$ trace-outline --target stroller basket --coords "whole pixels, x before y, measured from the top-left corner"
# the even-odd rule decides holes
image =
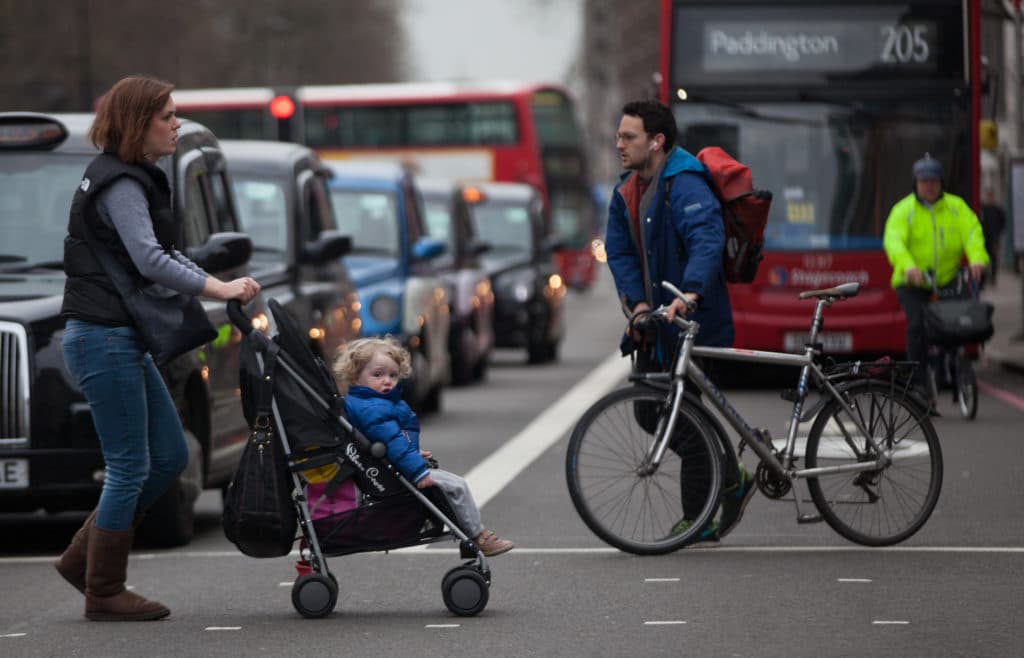
[[[354,429],[343,414],[343,400],[326,365],[310,349],[291,317],[273,298],[267,302],[279,332],[271,339],[254,330],[237,301],[228,302],[228,318],[244,333],[240,377],[244,415],[253,427],[272,416],[274,435],[284,454],[292,485],[291,495],[298,517],[303,549],[291,600],[297,611],[305,617],[322,617],[333,611],[338,595],[337,581],[328,569],[325,557],[414,546],[450,537],[458,540],[462,558],[471,560],[450,570],[442,580],[442,593],[446,607],[459,616],[477,615],[487,604],[491,573],[482,552],[453,520],[451,505],[437,486],[418,491],[386,458],[385,445],[371,442]],[[307,485],[329,483],[328,492],[351,477],[362,493],[361,504],[349,509],[334,508],[330,514],[313,519],[307,497]]]

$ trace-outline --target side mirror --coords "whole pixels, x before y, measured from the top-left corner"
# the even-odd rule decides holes
[[[492,244],[486,241],[477,239],[470,240],[468,247],[469,253],[473,256],[478,256],[491,250],[492,248]]]
[[[188,248],[185,254],[205,271],[213,273],[231,270],[246,264],[249,260],[252,252],[252,242],[249,236],[241,233],[233,232],[212,233],[202,245]]]
[[[547,253],[552,253],[561,251],[567,248],[565,240],[558,236],[552,235],[543,239],[541,245],[542,250]]]
[[[306,243],[301,249],[299,256],[300,262],[304,264],[317,264],[335,260],[351,252],[352,248],[352,241],[351,237],[336,230],[328,230],[320,233],[314,241]]]
[[[412,247],[412,255],[414,259],[420,261],[433,259],[445,253],[447,247],[444,242],[435,238],[426,237],[422,237],[415,242]]]

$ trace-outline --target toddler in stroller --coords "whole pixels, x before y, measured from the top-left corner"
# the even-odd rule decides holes
[[[459,616],[474,616],[486,607],[491,579],[485,551],[493,555],[513,547],[479,526],[479,513],[462,479],[423,467],[399,466],[392,462],[387,439],[398,438],[413,447],[415,455],[394,454],[395,458],[426,460],[411,433],[415,416],[383,420],[385,413],[370,423],[357,403],[349,407],[353,422],[346,417],[344,400],[327,365],[311,351],[306,337],[276,300],[267,301],[279,331],[271,338],[255,330],[237,302],[228,304],[228,317],[244,333],[240,369],[242,407],[253,432],[225,498],[223,523],[226,536],[245,554],[255,557],[280,557],[290,553],[299,526],[301,543],[298,576],[292,590],[292,602],[298,612],[307,617],[323,617],[332,611],[338,599],[339,580],[328,570],[326,557],[373,551],[385,551],[452,538],[459,542],[459,554],[466,562],[447,571],[440,585],[446,607]],[[365,362],[360,361],[351,378],[358,399],[359,388],[378,396],[395,413],[408,407],[363,384],[359,377],[378,351],[371,348]],[[370,441],[361,430],[378,435],[382,427],[391,427],[395,433],[382,442]],[[400,347],[392,369],[400,373],[403,352]],[[356,349],[338,361],[341,365],[362,352]]]
[[[401,398],[398,381],[411,375],[411,354],[390,336],[385,338],[366,338],[353,341],[340,350],[334,365],[334,374],[349,385],[345,400],[345,412],[349,422],[371,440],[386,444],[388,460],[411,482],[420,490],[436,485],[444,492],[461,527],[473,540],[486,557],[502,554],[512,549],[515,544],[482,527],[479,510],[464,479],[447,471],[431,467],[432,453],[419,448],[419,421],[416,415]]]

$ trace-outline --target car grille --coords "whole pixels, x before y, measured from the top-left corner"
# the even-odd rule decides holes
[[[26,333],[23,325],[7,322],[0,322],[0,448],[24,445],[27,439],[29,428],[29,399],[28,354]]]

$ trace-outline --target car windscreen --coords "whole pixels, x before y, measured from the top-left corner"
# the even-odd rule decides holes
[[[399,220],[396,200],[394,194],[378,191],[371,191],[331,189],[331,198],[337,220],[338,228],[341,232],[352,236],[353,252],[371,253],[392,256],[399,256]]]
[[[232,185],[243,231],[251,237],[255,252],[276,253],[283,253],[287,250],[288,232],[287,224],[288,220],[287,195],[284,185],[277,181],[248,176],[244,174],[232,173]]]
[[[446,195],[433,197],[424,194],[424,214],[429,236],[447,242],[450,251],[454,250],[454,239],[455,233],[452,227],[452,209],[450,196]]]
[[[524,205],[495,201],[488,202],[473,205],[471,210],[474,231],[480,240],[489,243],[493,251],[506,250],[532,250],[532,235],[529,210]]]
[[[66,234],[71,201],[87,166],[94,156],[88,154],[74,155],[63,155],[50,152],[0,152],[0,267],[11,265],[22,267],[60,263],[63,259],[63,240]]]

